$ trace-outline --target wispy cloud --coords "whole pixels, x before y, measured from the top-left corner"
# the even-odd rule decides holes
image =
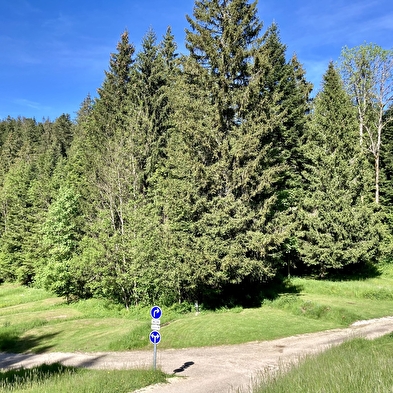
[[[60,36],[68,35],[73,32],[74,27],[75,23],[74,19],[70,16],[65,14],[60,14],[53,18],[47,19],[42,22],[42,29],[47,32],[47,34],[51,35]]]
[[[288,13],[281,14],[285,33],[284,41],[288,46],[289,52],[295,51],[298,55],[301,62],[304,63],[308,78],[314,85],[314,91],[319,89],[323,75],[326,71],[329,61],[337,61],[344,46],[352,47],[368,42],[373,42],[387,49],[392,47],[391,35],[393,28],[393,9],[385,0],[381,6],[381,0],[353,0],[349,2],[345,0],[333,0],[329,2],[304,1],[288,4],[286,0],[281,0],[289,7],[294,7],[292,15],[288,17]]]
[[[359,19],[361,19],[376,7],[379,1],[362,1],[347,2],[349,1],[318,2],[312,3],[308,2],[297,10],[296,14],[302,26],[306,27],[310,27],[316,31],[326,32],[326,29],[340,27],[344,29],[348,27],[348,23],[351,25],[355,23]]]
[[[12,0],[14,1],[4,2],[4,7],[6,8],[6,12],[9,14],[13,14],[19,17],[24,17],[27,15],[36,14],[40,13],[39,9],[34,5],[33,6],[33,2],[25,0]]]
[[[34,50],[27,39],[23,38],[13,37],[4,35],[0,35],[0,45],[2,49],[2,54],[0,58],[0,64],[4,64],[8,66],[21,66],[37,64],[41,64],[41,59]]]
[[[40,103],[26,99],[17,99],[13,100],[13,102],[18,105],[32,109],[42,111],[47,111],[51,109],[49,106],[43,105]]]
[[[357,25],[355,29],[353,26],[348,26],[346,30],[348,38],[351,42],[350,43],[360,44],[363,41],[373,41],[379,45],[384,46],[388,43],[389,46],[392,47],[392,43],[390,37],[393,31],[393,12],[380,16],[363,20],[362,23]],[[372,39],[368,39],[368,37],[372,37]]]

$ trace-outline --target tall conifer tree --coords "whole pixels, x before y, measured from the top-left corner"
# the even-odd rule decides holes
[[[317,274],[323,276],[330,272],[352,264],[363,264],[375,261],[379,253],[379,231],[380,227],[379,216],[374,211],[369,192],[372,185],[372,177],[365,157],[358,142],[358,125],[355,110],[348,95],[345,91],[342,80],[331,63],[324,77],[323,88],[316,98],[311,122],[306,138],[303,151],[307,163],[303,172],[304,190],[298,213],[300,226],[299,237],[299,250],[304,264],[312,267]]]
[[[270,42],[264,43],[260,35],[262,26],[256,14],[256,2],[250,3],[244,0],[202,0],[195,3],[193,18],[187,17],[191,27],[187,32],[186,45],[191,54],[183,63],[183,76],[177,83],[175,97],[175,127],[169,147],[168,170],[167,181],[172,183],[170,189],[177,188],[168,195],[173,201],[165,213],[172,232],[179,275],[183,282],[183,288],[192,296],[198,296],[202,293],[218,293],[229,284],[242,284],[249,281],[262,282],[275,274],[280,252],[280,247],[286,236],[285,230],[279,223],[278,192],[284,178],[284,144],[275,133],[286,120],[283,89],[274,89],[279,77],[270,72],[276,65],[275,70],[292,76],[283,56],[283,64],[274,65],[275,57],[268,55],[269,50],[275,51]],[[269,83],[273,88],[266,95],[266,87]]]

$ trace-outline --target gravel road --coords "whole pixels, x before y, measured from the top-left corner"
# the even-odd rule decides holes
[[[166,384],[154,385],[138,391],[140,393],[224,393],[234,392],[241,387],[246,391],[252,380],[260,370],[268,368],[275,369],[280,362],[295,361],[301,356],[318,352],[349,339],[356,337],[371,339],[384,335],[393,331],[393,316],[377,319],[357,322],[348,328],[331,330],[309,334],[298,335],[270,341],[254,342],[237,345],[169,350],[160,350],[158,344],[157,359],[157,364],[164,372],[176,375]],[[46,353],[37,355],[33,354],[14,354],[0,353],[0,368],[5,369],[22,367],[32,367],[40,364],[58,362],[68,366],[85,367],[95,369],[127,369],[139,367],[151,367],[153,362],[153,349],[149,351],[141,351],[93,353]]]

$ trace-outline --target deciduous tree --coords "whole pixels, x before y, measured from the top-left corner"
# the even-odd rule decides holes
[[[341,68],[345,83],[348,90],[352,96],[358,112],[360,141],[361,146],[372,154],[374,159],[375,181],[375,203],[378,204],[380,197],[380,159],[382,139],[382,135],[387,125],[393,121],[392,115],[386,116],[388,110],[392,104],[393,100],[393,50],[386,50],[375,44],[364,44],[354,48],[344,48],[341,55]]]

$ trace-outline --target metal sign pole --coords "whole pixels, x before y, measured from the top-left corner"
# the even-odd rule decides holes
[[[153,363],[153,369],[155,372],[156,368],[157,352],[157,345],[158,344],[154,343],[154,348]]]

